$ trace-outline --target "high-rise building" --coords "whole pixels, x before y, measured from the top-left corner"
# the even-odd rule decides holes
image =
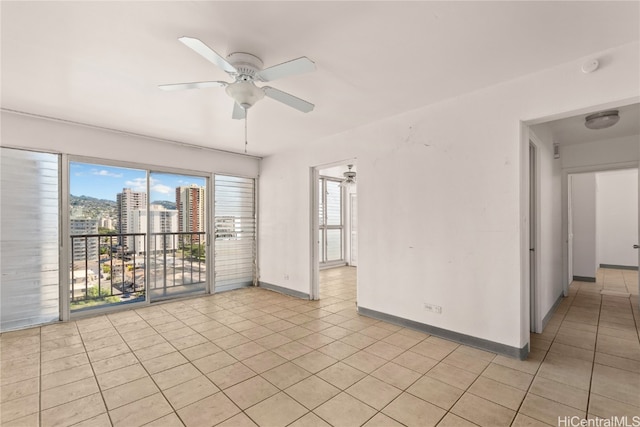
[[[130,217],[133,211],[138,210],[146,211],[147,205],[147,192],[135,192],[128,188],[123,188],[122,193],[117,193],[117,212],[118,216],[117,223],[117,231],[120,233],[137,233],[141,231],[134,230],[134,228],[131,223]],[[133,242],[131,237],[122,237],[118,240],[120,245],[127,247],[127,250],[132,250]]]
[[[99,237],[76,237],[72,239],[72,261],[96,261],[99,257]],[[80,218],[70,218],[70,233],[72,236],[83,235],[94,235],[98,233],[98,219]]]
[[[114,230],[116,225],[116,224],[110,216],[104,216],[99,218],[99,227],[104,228],[110,230]]]
[[[133,233],[146,233],[149,229],[150,237],[149,248],[152,253],[160,253],[164,251],[172,251],[176,249],[178,245],[178,239],[173,235],[157,235],[160,233],[169,233],[176,232],[178,228],[178,211],[166,209],[163,206],[151,204],[149,208],[148,217],[146,209],[135,209],[129,213],[129,223]],[[138,254],[146,253],[146,241],[144,236],[137,236],[134,238],[130,239],[131,243],[129,250]]]
[[[206,188],[193,184],[189,186],[176,187],[176,205],[178,212],[178,220],[179,232],[204,232],[206,228]],[[200,241],[204,242],[205,236],[194,235],[191,237],[192,241]]]

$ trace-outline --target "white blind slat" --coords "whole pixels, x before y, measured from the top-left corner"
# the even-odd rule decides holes
[[[57,320],[59,316],[59,187],[58,182],[59,164],[57,155],[12,149],[2,147],[0,153],[0,263],[2,267],[0,286],[0,331],[2,332]]]
[[[253,179],[219,175],[215,175],[215,216],[214,220],[215,230],[215,281],[216,289],[221,289],[253,284],[255,273],[256,226],[255,213],[255,184]]]

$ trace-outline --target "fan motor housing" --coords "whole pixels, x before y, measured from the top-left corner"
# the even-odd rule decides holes
[[[261,59],[254,55],[243,52],[235,52],[228,55],[226,59],[229,63],[235,67],[238,72],[238,80],[253,80],[256,74],[263,69],[263,63]]]

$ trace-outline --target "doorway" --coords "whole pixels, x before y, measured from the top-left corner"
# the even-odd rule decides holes
[[[623,168],[609,169],[603,168],[586,172],[569,174],[567,178],[568,186],[568,234],[570,238],[569,255],[570,281],[588,282],[582,286],[590,285],[603,294],[637,299],[638,291],[638,255],[636,250],[638,231],[638,168]]]
[[[208,265],[211,255],[207,249],[207,240],[209,177],[191,174],[153,171],[143,166],[126,165],[75,158],[69,162],[69,207],[68,212],[69,264],[68,307],[72,315],[127,304],[139,304],[206,292],[208,281]]]
[[[311,228],[312,254],[311,265],[312,273],[310,299],[320,299],[321,295],[325,303],[343,304],[352,307],[356,297],[357,259],[357,189],[355,179],[356,169],[354,160],[349,160],[312,168],[311,179],[312,209]]]

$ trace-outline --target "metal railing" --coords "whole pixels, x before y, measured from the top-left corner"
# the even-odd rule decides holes
[[[79,310],[99,305],[144,301],[149,291],[152,299],[160,299],[195,290],[203,290],[206,279],[206,232],[169,232],[148,234],[142,233],[87,234],[71,235],[70,298],[72,310]]]
[[[161,299],[194,291],[201,291],[205,290],[206,274],[206,232],[170,232],[168,233],[154,233],[150,234],[149,263],[149,290],[152,299]]]

